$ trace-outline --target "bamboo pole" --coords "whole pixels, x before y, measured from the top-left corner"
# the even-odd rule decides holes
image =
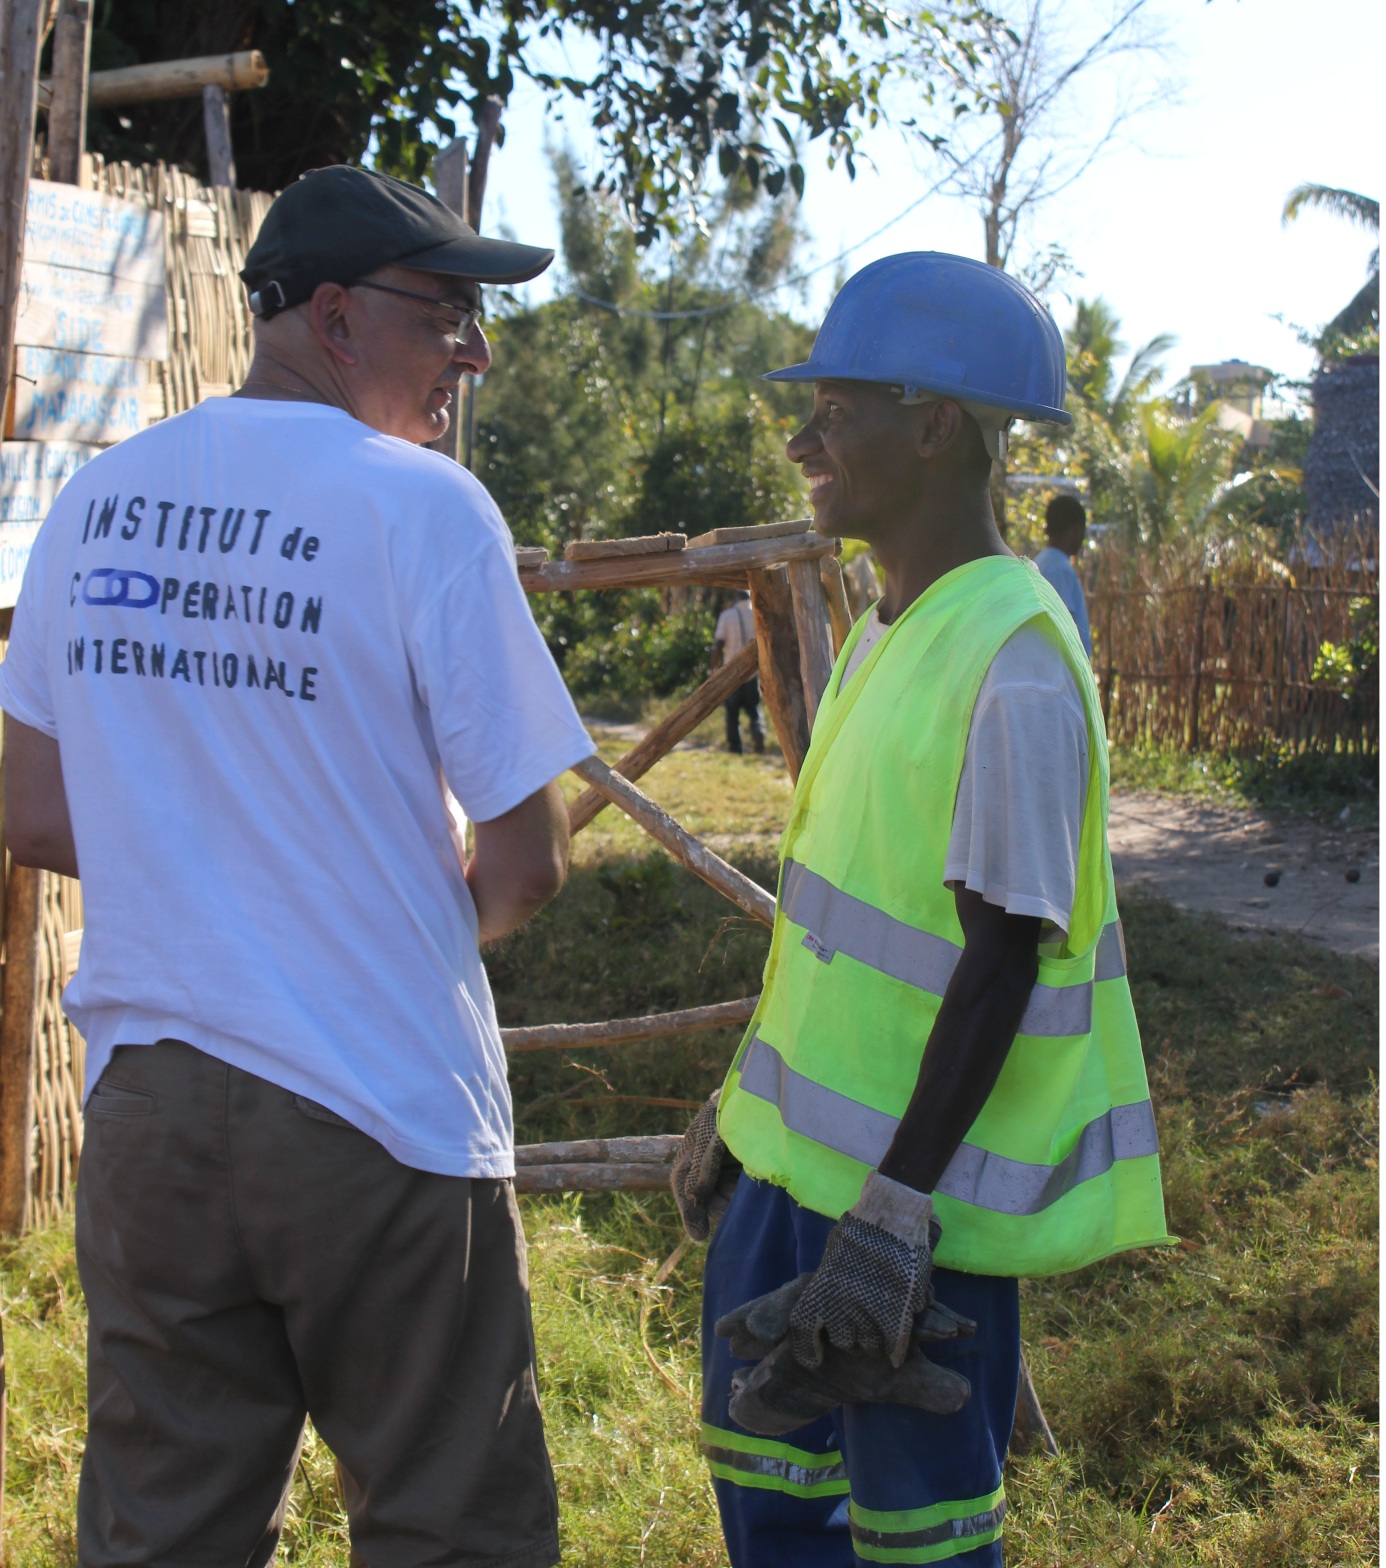
[[[53,29],[53,74],[47,120],[47,136],[50,176],[54,182],[77,185],[81,183],[81,161],[85,145],[91,30],[91,11],[89,0],[61,0]]]
[[[759,1001],[759,996],[672,1012],[595,1023],[551,1024],[501,1030],[501,1040],[508,1055],[541,1049],[615,1046],[744,1024],[751,1018]]]
[[[825,600],[819,572],[811,559],[797,559],[787,563],[795,626],[798,639],[801,675],[810,732],[822,697],[831,674],[833,658]]]
[[[5,885],[6,960],[3,981],[3,1016],[0,1020],[0,1238],[22,1235],[29,1218],[33,1132],[35,1025],[37,1012],[44,872],[11,863]]]
[[[558,561],[520,570],[520,581],[528,592],[567,591],[613,587],[672,586],[724,582],[738,574],[795,561],[812,561],[839,552],[840,541],[811,533],[650,555],[583,561]]]
[[[622,777],[633,782],[642,776],[732,694],[736,689],[754,676],[758,666],[758,647],[750,643],[691,694],[682,704],[656,726],[616,764],[616,770]],[[596,791],[588,789],[569,808],[570,833],[575,834],[592,821],[609,802]]]
[[[834,660],[840,652],[850,632],[853,620],[848,602],[842,568],[837,557],[825,556],[820,561],[820,577],[826,600],[832,628],[832,649]]]
[[[786,571],[777,568],[751,571],[747,575],[756,627],[761,688],[791,779],[796,782],[809,744],[809,723],[805,704],[791,596]]]
[[[264,57],[258,49],[220,55],[185,58],[89,73],[88,100],[89,108],[107,108],[137,103],[200,96],[204,86],[217,85],[230,92],[263,88],[270,78]],[[54,82],[46,80],[40,84],[40,101],[47,105],[53,94]],[[12,0],[22,6],[27,0]]]
[[[743,910],[766,925],[773,926],[775,901],[767,892],[704,846],[643,792],[594,756],[575,765],[572,771],[625,812],[664,847],[678,861]]]

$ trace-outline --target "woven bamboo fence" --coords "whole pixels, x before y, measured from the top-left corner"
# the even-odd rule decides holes
[[[1094,634],[1094,664],[1111,742],[1238,754],[1259,752],[1268,742],[1293,752],[1344,752],[1369,756],[1379,749],[1379,723],[1375,688],[1352,699],[1312,676],[1321,645],[1350,639],[1353,601],[1377,595],[1376,539],[1350,538],[1327,547],[1319,564],[1290,572],[1261,556],[1213,564],[1167,561],[1143,568],[1112,548],[1100,551],[1088,571],[1089,612]]]
[[[272,198],[264,193],[205,187],[186,174],[165,165],[106,164],[98,157],[84,159],[84,186],[115,197],[147,203],[164,213],[170,359],[150,366],[150,375],[163,389],[163,415],[185,411],[207,397],[227,394],[242,380],[250,362],[250,320],[238,274]],[[63,1014],[60,1001],[65,975],[65,938],[84,927],[80,883],[50,874],[44,880],[38,1010],[35,1047],[33,1155],[30,1222],[41,1226],[58,1218],[71,1205],[81,1147],[85,1043]],[[0,658],[8,639],[11,611],[0,611]],[[47,178],[46,160],[35,159],[34,175]]]

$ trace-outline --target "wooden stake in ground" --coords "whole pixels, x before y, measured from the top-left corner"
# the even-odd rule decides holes
[[[3,982],[3,1016],[0,1020],[0,1237],[20,1236],[28,1226],[34,1108],[33,1093],[35,1034],[39,981],[43,871],[11,864],[5,886],[5,933],[6,961]]]
[[[571,770],[624,811],[686,867],[749,914],[768,926],[773,926],[775,901],[766,891],[708,849],[644,793],[595,756],[575,765]]]
[[[38,66],[41,27],[47,0],[8,0],[0,9],[0,152],[0,404],[8,398],[14,367],[14,335],[18,311],[24,232],[37,100]]]
[[[631,782],[636,781],[757,672],[759,653],[757,644],[748,644],[654,728],[616,764],[615,771]],[[572,803],[569,811],[570,832],[575,833],[592,821],[608,804],[607,798],[590,789]]]
[[[50,178],[55,182],[75,185],[81,183],[81,160],[85,145],[91,29],[91,12],[89,0],[61,0],[53,27],[53,74],[47,119]]]

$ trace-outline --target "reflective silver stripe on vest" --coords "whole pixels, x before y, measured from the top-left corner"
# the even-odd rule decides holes
[[[788,1489],[800,1489],[841,1481],[845,1492],[848,1477],[845,1462],[840,1459],[820,1466],[805,1466],[781,1455],[749,1453],[719,1446],[703,1441],[700,1446],[704,1457],[710,1462],[750,1474],[772,1478]]]
[[[786,918],[808,932],[803,944],[823,962],[831,962],[838,951],[877,971],[941,998],[963,949],[945,939],[896,919],[878,908],[835,887],[830,881],[799,863],[786,860],[779,906]],[[1091,1031],[1092,985],[1087,983],[1067,987],[1035,986],[1020,1025],[1020,1033],[1051,1037],[1081,1036]],[[1102,981],[1125,974],[1124,946],[1119,921],[1104,928],[1097,948],[1095,978]]]
[[[865,1526],[849,1513],[849,1527],[852,1540],[862,1546],[903,1550],[917,1550],[971,1538],[998,1530],[1002,1525],[1006,1512],[1006,1503],[1003,1497],[994,1507],[979,1513],[914,1530],[888,1531]]]
[[[950,1198],[1001,1213],[1026,1216],[1043,1211],[1082,1183],[1106,1172],[1115,1162],[1159,1153],[1152,1105],[1148,1100],[1116,1107],[1084,1126],[1072,1151],[1055,1166],[1017,1161],[963,1142],[935,1189]],[[741,1066],[740,1089],[775,1106],[786,1128],[874,1169],[885,1155],[899,1120],[820,1084],[792,1069],[775,1048],[757,1034],[750,1042]]]

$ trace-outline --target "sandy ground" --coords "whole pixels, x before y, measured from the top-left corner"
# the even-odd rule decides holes
[[[1379,962],[1379,847],[1377,835],[1337,820],[1329,827],[1237,808],[1206,805],[1181,797],[1134,792],[1113,794],[1108,834],[1118,885],[1146,889],[1184,909],[1210,912],[1227,921],[1236,932],[1257,936],[1296,935],[1375,963]],[[1360,873],[1357,883],[1346,880],[1352,869]]]

